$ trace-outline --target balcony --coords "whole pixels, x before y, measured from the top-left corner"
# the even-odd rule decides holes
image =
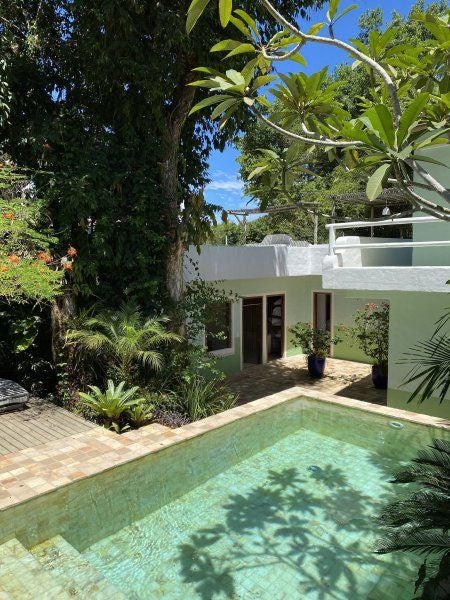
[[[336,231],[371,227],[374,228],[384,226],[413,225],[414,238],[422,225],[437,225],[436,231],[442,231],[443,222],[436,218],[428,217],[397,218],[377,220],[328,224],[329,236],[329,252],[323,263],[323,287],[331,289],[343,289],[379,291],[388,290],[442,292],[450,291],[446,283],[450,278],[450,239],[433,239],[421,241],[409,239],[348,236],[336,237]],[[441,252],[436,256],[436,249],[448,248]],[[418,250],[420,254],[420,265],[416,259]],[[445,231],[448,236],[450,227],[446,227]]]

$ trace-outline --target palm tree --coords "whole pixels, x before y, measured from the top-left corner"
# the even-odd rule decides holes
[[[408,484],[413,483],[416,488],[409,496],[394,502],[385,507],[379,518],[380,523],[387,528],[386,536],[377,543],[374,551],[381,554],[402,551],[411,552],[425,557],[419,569],[415,592],[419,594],[416,598],[424,600],[444,600],[450,598],[450,440],[435,439],[429,448],[421,450],[408,466],[394,477],[392,483]]]
[[[74,346],[77,353],[92,357],[105,363],[113,375],[129,384],[135,377],[137,368],[159,370],[163,367],[163,358],[160,349],[162,345],[172,342],[181,341],[181,337],[175,333],[167,330],[164,325],[170,320],[166,317],[162,316],[146,318],[134,303],[124,303],[119,310],[114,311],[105,309],[83,315],[77,320],[75,327],[67,332],[66,339],[67,344]]]
[[[417,397],[420,403],[438,393],[440,402],[444,401],[450,388],[450,337],[449,333],[450,317],[450,307],[446,312],[436,323],[436,329],[430,339],[417,343],[409,352],[405,353],[405,358],[399,362],[414,364],[404,383],[406,384],[417,381],[419,384],[409,399],[410,402]]]

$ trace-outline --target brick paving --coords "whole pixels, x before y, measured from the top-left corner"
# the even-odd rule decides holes
[[[327,360],[324,378],[314,379],[309,376],[306,365],[306,357],[303,355],[273,361],[263,365],[250,366],[238,374],[229,377],[227,381],[228,386],[232,392],[237,394],[239,405],[297,386],[301,386],[312,391],[317,391],[386,406],[387,390],[377,390],[373,385],[371,379],[371,365],[355,362],[329,358]]]

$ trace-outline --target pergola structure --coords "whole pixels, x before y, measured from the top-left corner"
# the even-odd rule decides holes
[[[263,210],[258,208],[252,209],[239,208],[239,209],[227,210],[227,214],[235,216],[238,222],[243,228],[243,242],[246,243],[247,225],[249,215],[267,215],[276,214],[298,210],[304,211],[311,215],[314,231],[313,236],[314,244],[317,244],[318,236],[318,218],[320,213],[334,223],[337,219],[336,214],[336,206],[340,203],[347,203],[363,205],[371,208],[371,221],[374,221],[374,210],[378,207],[388,208],[389,212],[382,217],[380,221],[396,217],[403,216],[412,212],[412,209],[406,209],[409,205],[408,197],[405,192],[397,188],[389,188],[384,190],[376,199],[372,201],[368,199],[365,191],[336,195],[330,195],[329,198],[332,204],[331,214],[325,214],[321,212],[318,204],[314,202],[300,202],[292,204],[274,207],[269,207]],[[373,228],[371,228],[371,236],[373,236]],[[344,220],[350,220],[349,217]]]

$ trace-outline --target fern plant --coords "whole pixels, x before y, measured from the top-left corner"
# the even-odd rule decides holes
[[[169,319],[163,316],[155,317],[145,317],[136,305],[132,303],[126,303],[118,310],[100,310],[90,314],[86,314],[77,320],[75,327],[69,330],[66,336],[66,343],[75,347],[77,354],[86,357],[93,357],[107,365],[109,373],[116,378],[130,384],[142,379],[142,372],[149,368],[156,371],[161,370],[163,363],[161,347],[165,344],[182,340],[180,336],[173,332],[167,330],[165,326]]]
[[[92,393],[79,392],[80,402],[93,411],[100,419],[106,428],[113,429],[118,433],[124,429],[121,425],[121,419],[127,411],[131,411],[145,402],[145,398],[136,396],[139,388],[135,387],[124,389],[125,383],[123,380],[116,387],[112,380],[108,380],[107,385],[107,389],[103,392],[96,386],[88,386]]]
[[[450,440],[436,439],[430,447],[419,451],[417,457],[403,470],[396,475],[392,482],[396,484],[414,484],[414,488],[410,495],[386,506],[379,518],[380,522],[386,529],[386,536],[377,542],[375,552],[382,554],[402,551],[411,552],[424,558],[419,569],[415,587],[416,598],[423,600],[444,600],[450,597]]]

